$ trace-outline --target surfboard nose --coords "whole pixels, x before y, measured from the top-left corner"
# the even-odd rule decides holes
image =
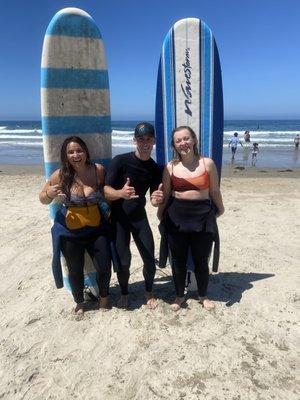
[[[56,15],[65,13],[66,14],[70,14],[86,16],[92,18],[87,12],[81,9],[74,7],[69,7],[62,9],[55,14]]]

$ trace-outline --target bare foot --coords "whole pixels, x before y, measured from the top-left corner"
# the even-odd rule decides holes
[[[77,303],[74,309],[73,310],[74,314],[79,317],[82,317],[84,314],[84,303]]]
[[[124,309],[128,309],[129,303],[129,296],[127,295],[121,295],[121,296],[117,303],[117,307]]]
[[[181,307],[181,306],[185,301],[185,297],[176,297],[174,301],[171,305],[172,306],[170,306],[173,311],[179,311]]]
[[[152,292],[147,292],[145,291],[146,304],[149,309],[154,309],[158,306],[158,302],[156,298],[154,296]]]
[[[209,310],[209,311],[214,309],[215,307],[215,303],[207,298],[208,297],[199,297],[199,301],[201,305],[202,305],[204,309]]]
[[[107,296],[105,297],[100,297],[99,305],[101,310],[106,311],[110,310],[109,309],[109,297]]]

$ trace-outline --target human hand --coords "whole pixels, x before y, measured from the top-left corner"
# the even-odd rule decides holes
[[[218,209],[216,214],[215,217],[217,218],[224,214],[225,211],[224,206],[222,209]]]
[[[135,188],[132,186],[130,186],[130,179],[128,178],[127,177],[126,182],[121,190],[121,197],[127,200],[132,199],[139,198],[139,195],[136,195],[135,192]]]
[[[62,194],[61,187],[61,186],[57,184],[52,186],[51,185],[46,189],[46,193],[47,197],[53,199],[58,196]]]
[[[151,203],[154,205],[162,204],[164,201],[163,185],[161,182],[157,190],[153,192],[152,191],[151,198]]]

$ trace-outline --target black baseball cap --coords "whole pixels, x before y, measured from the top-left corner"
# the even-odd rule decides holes
[[[143,136],[146,135],[150,135],[154,137],[155,137],[155,130],[152,124],[151,124],[147,122],[141,122],[135,127],[134,136],[137,137]]]

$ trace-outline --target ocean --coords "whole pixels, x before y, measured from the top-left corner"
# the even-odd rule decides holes
[[[238,132],[239,137],[244,145],[243,135],[246,130],[250,130],[251,140],[250,146],[238,147],[234,163],[234,165],[254,168],[268,167],[275,168],[293,168],[300,167],[300,148],[296,150],[293,142],[296,134],[300,134],[300,120],[226,120],[224,124],[223,165],[228,165],[232,164],[230,150],[228,146],[229,140],[233,136],[234,132]],[[42,138],[41,124],[40,121],[0,121],[0,163],[4,164],[35,165],[43,165]],[[133,150],[133,131],[135,126],[139,121],[112,121],[112,142],[113,156]],[[260,151],[258,155],[256,165],[252,167],[251,157],[251,143],[257,142],[259,145]],[[155,151],[153,151],[153,157],[155,160]]]

